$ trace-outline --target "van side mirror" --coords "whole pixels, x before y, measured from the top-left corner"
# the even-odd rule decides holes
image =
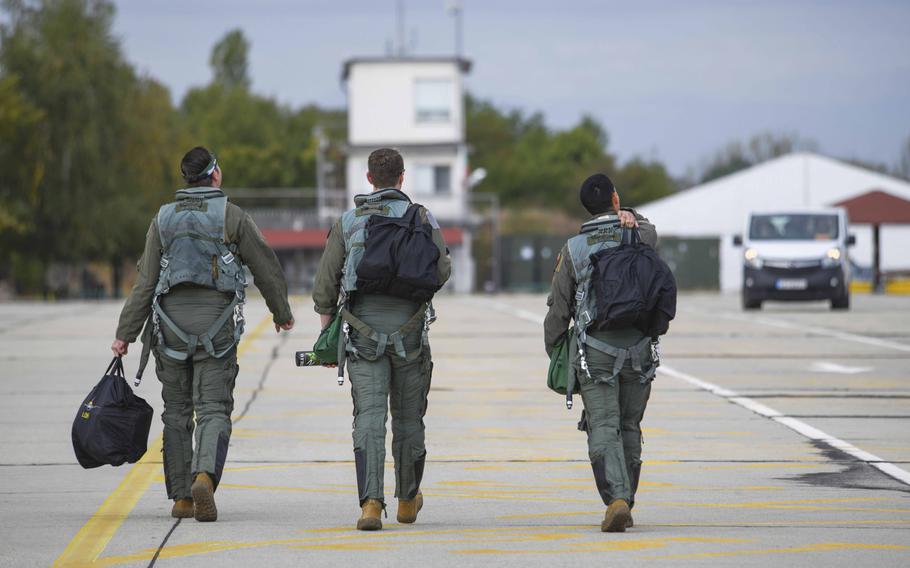
[[[847,237],[846,241],[846,245],[849,246],[854,246],[856,243],[856,238],[854,234],[849,234]]]
[[[741,235],[734,235],[733,238],[733,245],[738,247],[743,245],[743,240]]]

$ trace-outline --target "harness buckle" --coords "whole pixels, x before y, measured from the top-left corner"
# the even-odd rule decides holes
[[[233,262],[235,258],[232,252],[228,251],[226,254],[221,257],[225,264],[229,264]]]
[[[162,269],[166,269],[169,265],[169,260],[166,256],[162,255],[160,261],[160,265]]]

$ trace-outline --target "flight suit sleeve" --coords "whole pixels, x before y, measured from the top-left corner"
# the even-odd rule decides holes
[[[550,355],[559,339],[566,333],[574,313],[575,280],[574,267],[568,253],[568,247],[564,246],[557,258],[552,280],[551,291],[547,299],[548,311],[544,321],[544,336],[546,352]]]
[[[634,209],[628,208],[622,208],[633,213],[639,225],[639,233],[643,242],[656,250],[658,238],[655,226],[646,218],[638,213]]]
[[[137,278],[131,291],[122,309],[116,333],[116,338],[129,343],[133,343],[139,335],[151,311],[151,304],[159,277],[162,248],[158,229],[157,216],[151,222],[146,237],[144,252],[137,264]]]
[[[230,241],[236,243],[242,260],[252,273],[256,285],[266,302],[268,308],[273,315],[273,323],[286,324],[294,318],[288,301],[287,284],[283,269],[275,253],[267,243],[250,215],[237,208],[232,211],[231,217],[235,217],[233,225],[235,233],[226,235]]]
[[[437,265],[437,278],[440,286],[444,285],[451,276],[451,256],[442,234],[441,228],[436,220],[430,212],[424,208],[421,211],[424,222],[429,222],[433,230],[432,235],[433,240],[440,252],[440,256]]]
[[[318,267],[315,279],[313,292],[314,308],[317,313],[325,315],[334,315],[336,311],[341,284],[342,273],[344,266],[346,252],[340,219],[333,225],[328,234],[325,248]]]

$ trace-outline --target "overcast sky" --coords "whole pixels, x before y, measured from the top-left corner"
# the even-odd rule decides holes
[[[543,112],[549,125],[566,127],[587,112],[600,120],[610,133],[610,148],[624,159],[637,155],[662,159],[677,176],[727,142],[767,130],[793,132],[817,141],[823,153],[895,164],[901,144],[910,134],[910,0],[807,1],[724,1],[464,0],[464,52],[475,64],[466,82],[470,91],[503,107]],[[254,90],[295,106],[310,103],[343,108],[346,100],[339,77],[343,60],[356,56],[384,55],[388,43],[396,36],[395,0],[197,0],[118,0],[115,28],[129,59],[140,69],[168,85],[176,102],[190,88],[210,81],[208,58],[213,43],[230,29],[241,27],[252,44],[250,64]],[[404,0],[408,40],[415,55],[451,55],[454,51],[454,22],[446,12],[447,0]]]

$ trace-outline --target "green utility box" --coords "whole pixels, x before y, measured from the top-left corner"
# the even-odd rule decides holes
[[[667,263],[673,272],[676,279],[678,290],[720,290],[720,264],[719,260],[720,238],[700,238],[659,237],[658,250],[660,255]]]

